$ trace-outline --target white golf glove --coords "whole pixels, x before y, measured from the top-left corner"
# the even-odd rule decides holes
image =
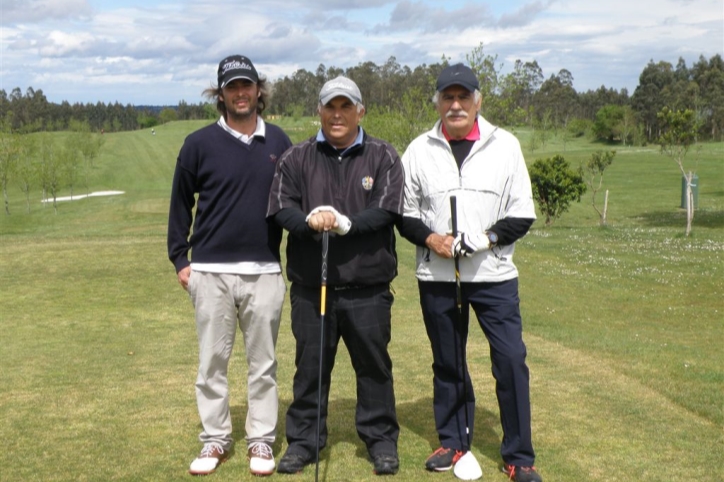
[[[459,233],[454,240],[451,247],[452,256],[455,257],[459,256],[472,257],[477,252],[483,250],[488,249],[489,245],[489,239],[484,233],[476,234]]]
[[[344,235],[348,233],[351,227],[351,223],[350,219],[346,216],[338,212],[334,207],[330,206],[320,206],[313,209],[306,218],[306,222],[308,222],[312,215],[316,214],[320,212],[332,212],[335,216],[338,227],[332,229],[331,231],[335,233],[340,235]]]

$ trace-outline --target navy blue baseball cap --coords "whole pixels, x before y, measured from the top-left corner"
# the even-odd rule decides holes
[[[440,92],[453,85],[459,85],[471,92],[479,89],[479,82],[473,71],[468,67],[461,63],[460,63],[446,67],[440,74],[437,80],[437,91]]]
[[[245,79],[258,84],[258,74],[251,61],[247,57],[239,55],[233,55],[224,59],[219,63],[218,72],[218,85],[221,89],[234,79]]]

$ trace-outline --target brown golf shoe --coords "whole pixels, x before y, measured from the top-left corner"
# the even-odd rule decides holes
[[[248,454],[250,466],[250,471],[253,475],[262,476],[271,475],[275,469],[275,463],[272,449],[270,445],[264,442],[251,442],[248,447]]]
[[[230,455],[229,451],[224,449],[219,443],[206,443],[202,449],[200,455],[190,464],[189,473],[192,475],[207,475],[213,473],[219,465],[225,461]]]

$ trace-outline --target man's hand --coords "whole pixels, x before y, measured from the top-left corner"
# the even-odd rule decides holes
[[[177,277],[179,282],[180,283],[184,290],[188,291],[188,286],[189,278],[191,273],[191,269],[190,266],[186,266],[188,267],[183,268],[177,273]]]
[[[443,258],[452,258],[452,245],[454,238],[449,235],[441,235],[436,233],[432,233],[427,238],[425,242],[426,246],[437,255]]]
[[[451,249],[451,253],[453,257],[458,256],[472,257],[477,251],[488,249],[490,244],[486,234],[471,234],[459,233],[454,239]]]
[[[328,231],[332,230],[337,224],[336,218],[333,213],[326,211],[323,211],[308,215],[307,220],[309,227],[314,230],[319,232]]]
[[[343,236],[348,233],[351,227],[351,222],[348,217],[340,213],[333,206],[319,206],[311,211],[306,219],[310,228],[318,232],[331,231]]]

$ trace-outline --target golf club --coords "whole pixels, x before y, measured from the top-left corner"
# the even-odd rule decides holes
[[[315,482],[319,481],[319,463],[320,445],[321,423],[322,384],[324,348],[324,323],[326,308],[327,274],[328,262],[329,232],[324,231],[322,235],[322,255],[321,278],[321,292],[320,315],[320,338],[319,361],[318,384],[317,413],[316,438],[315,473]]]
[[[461,345],[461,365],[463,373],[463,391],[464,407],[467,444],[467,450],[463,456],[458,460],[454,467],[453,471],[456,477],[465,480],[475,480],[482,477],[482,470],[479,465],[471,450],[471,443],[469,425],[468,409],[467,405],[468,401],[467,379],[468,379],[466,355],[466,347]],[[459,255],[455,254],[454,259],[456,289],[457,321],[458,326],[462,329],[464,323],[462,309],[462,298],[459,263]],[[452,236],[456,238],[458,234],[457,217],[457,204],[456,196],[452,195],[450,200],[452,231]]]

